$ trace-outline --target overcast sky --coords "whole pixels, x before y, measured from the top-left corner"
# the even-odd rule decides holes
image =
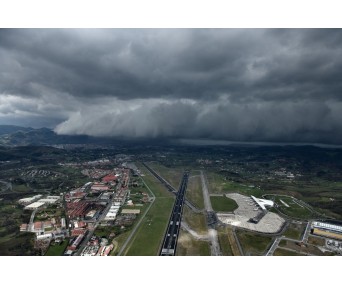
[[[87,30],[1,29],[0,34],[0,124],[12,124],[39,127],[45,126],[54,128],[59,134],[85,134],[97,136],[157,137],[184,138],[204,138],[246,141],[301,142],[317,142],[342,144],[342,30],[315,29],[311,30],[263,30],[253,29],[245,30],[235,29],[203,30],[199,29],[185,30],[139,30],[123,29]]]

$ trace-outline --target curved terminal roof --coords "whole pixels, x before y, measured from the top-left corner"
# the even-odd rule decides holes
[[[274,202],[270,200],[262,199],[257,198],[253,196],[251,196],[254,201],[264,210],[267,210],[265,206],[273,207],[274,206]]]

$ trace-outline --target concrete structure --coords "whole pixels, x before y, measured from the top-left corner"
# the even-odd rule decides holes
[[[123,209],[121,213],[122,214],[140,214],[140,209]]]
[[[33,203],[35,201],[36,201],[42,197],[42,195],[34,195],[36,196],[25,198],[21,198],[23,199],[18,200],[18,203],[22,205],[27,205]]]
[[[38,235],[36,236],[37,240],[49,239],[48,238],[50,239],[54,236],[50,233],[46,234]]]
[[[229,213],[218,213],[217,216],[222,223],[229,224],[233,226],[239,227],[259,232],[266,233],[275,233],[281,230],[281,229],[285,223],[284,219],[275,213],[266,211],[263,217],[259,220],[257,224],[250,222],[250,220],[257,217],[261,213],[265,212],[259,204],[254,204],[254,199],[237,193],[232,193],[230,194],[226,194],[227,197],[235,200],[239,207],[234,211],[234,214]]]
[[[25,232],[28,231],[28,224],[21,224],[20,229],[21,232]]]
[[[45,205],[45,202],[42,202],[39,201],[35,202],[26,206],[24,209],[27,210],[25,209],[30,210],[34,210],[40,208]]]
[[[66,222],[65,218],[61,218],[61,228],[66,228]]]
[[[331,238],[335,239],[342,240],[342,234],[334,232],[330,232],[325,230],[317,229],[319,228],[314,228],[313,233],[313,234],[317,235]]]
[[[316,228],[330,231],[335,232],[342,234],[342,226],[340,225],[331,224],[322,222],[312,222],[313,229],[314,228]]]
[[[270,200],[262,199],[257,198],[253,196],[250,197],[259,205],[262,210],[267,210],[266,207],[267,206],[272,207],[274,206],[274,202]]]
[[[42,202],[48,204],[54,204],[59,200],[53,199],[43,198],[45,199],[40,199],[39,202]]]

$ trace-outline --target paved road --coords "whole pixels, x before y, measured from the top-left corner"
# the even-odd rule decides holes
[[[278,246],[281,240],[286,240],[291,241],[298,242],[298,240],[289,238],[284,237],[286,236],[283,236],[276,238],[274,242],[269,250],[266,254],[266,256],[271,256],[275,253],[274,252]],[[301,242],[307,243],[310,232],[311,226],[311,222],[308,222],[307,226],[302,238]],[[285,248],[292,251],[295,251],[288,248]],[[306,254],[309,255],[311,254]]]
[[[163,243],[160,253],[160,256],[176,256],[177,241],[181,225],[181,221],[184,201],[185,197],[185,193],[187,186],[189,176],[189,172],[186,171],[183,175],[182,181],[179,189],[177,195],[176,199],[166,232]]]
[[[32,230],[35,215],[38,209],[34,209],[31,215],[28,228],[31,232],[31,228]]]
[[[202,190],[203,193],[205,209],[208,211],[213,211],[212,205],[211,204],[210,195],[208,190],[207,183],[204,176],[203,171],[201,171]]]
[[[303,236],[302,241],[303,242],[307,243],[310,232],[311,226],[311,221],[309,221],[306,227],[306,229]]]
[[[276,238],[268,252],[267,251],[266,256],[272,256],[275,250],[278,246],[280,242],[282,239],[282,237],[278,237],[280,238]]]
[[[202,191],[203,193],[205,210],[207,211],[207,219],[208,231],[209,239],[210,243],[211,255],[215,256],[222,255],[221,253],[220,246],[218,240],[218,236],[217,231],[214,226],[215,225],[214,223],[216,219],[216,215],[214,211],[213,210],[210,199],[209,190],[208,192],[207,182],[205,177],[203,171],[200,171],[201,178],[202,184]]]

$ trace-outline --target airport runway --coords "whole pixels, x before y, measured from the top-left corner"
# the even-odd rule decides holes
[[[189,172],[187,170],[183,175],[182,181],[179,189],[177,195],[176,199],[166,232],[161,250],[159,256],[175,256],[176,253],[177,241],[181,225],[181,221],[184,201],[185,197],[185,193],[187,186],[189,176]]]
[[[150,173],[154,176],[167,188],[169,192],[174,193],[172,194],[177,195],[177,190],[168,182],[161,176],[157,173],[145,163],[143,162],[141,163],[148,169]],[[185,205],[187,205],[193,212],[197,213],[201,213],[204,211],[194,207],[196,206],[187,199],[185,199]]]

